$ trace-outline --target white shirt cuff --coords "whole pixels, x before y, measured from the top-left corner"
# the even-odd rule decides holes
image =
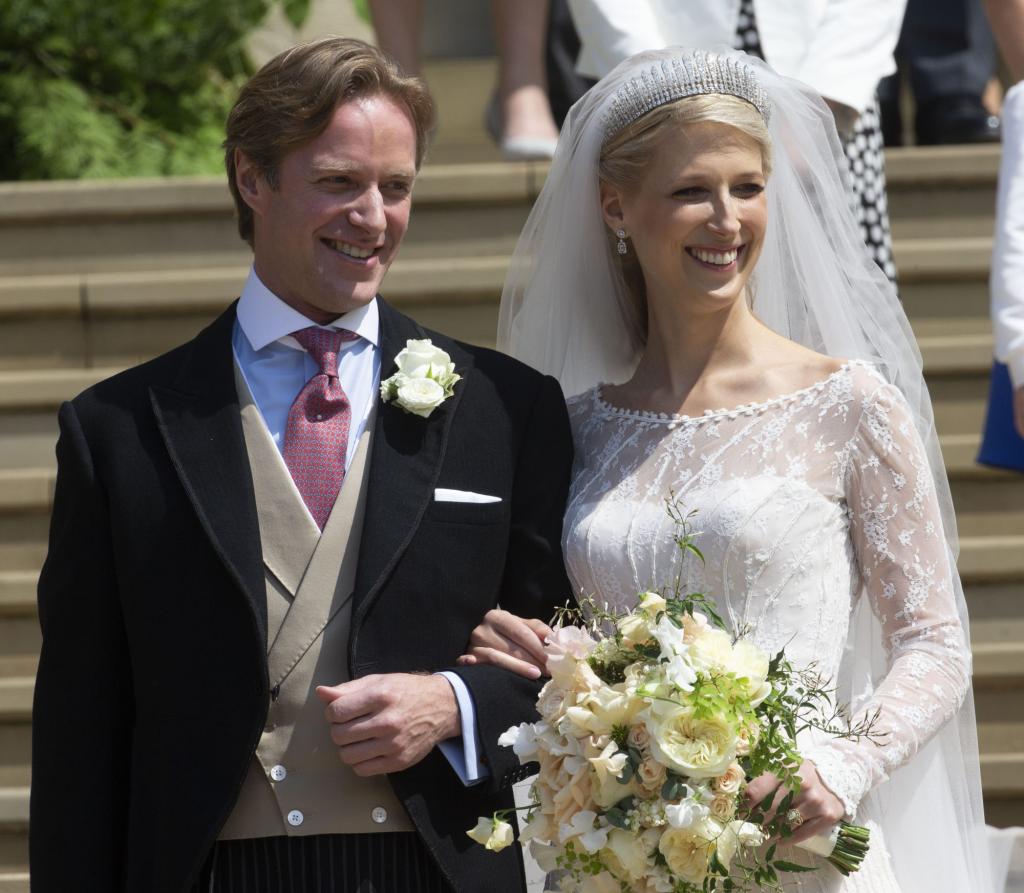
[[[452,687],[459,707],[462,734],[460,738],[452,738],[439,743],[438,747],[465,786],[471,786],[479,783],[489,776],[488,770],[481,764],[478,756],[480,752],[475,720],[475,707],[471,694],[462,679],[455,673],[448,671],[442,671],[436,674],[444,677]]]

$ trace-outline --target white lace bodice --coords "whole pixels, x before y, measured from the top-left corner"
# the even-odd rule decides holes
[[[687,417],[620,409],[604,401],[599,386],[569,401],[577,457],[564,529],[567,566],[576,589],[616,607],[631,606],[640,590],[670,584],[681,562],[664,502],[672,493],[691,517],[704,564],[691,555],[681,561],[685,590],[706,592],[734,630],[749,628],[756,642],[772,653],[783,647],[796,666],[814,663],[825,676],[834,677],[839,670],[855,600],[866,596],[882,627],[890,667],[863,710],[881,710],[874,732],[886,735],[884,745],[867,740],[801,740],[801,748],[853,816],[865,794],[911,757],[959,707],[970,680],[970,655],[955,607],[950,564],[927,460],[902,395],[867,364],[852,361],[818,384],[763,403]]]

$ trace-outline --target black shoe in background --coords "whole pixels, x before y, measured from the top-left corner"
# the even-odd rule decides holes
[[[1000,119],[986,110],[978,98],[971,96],[948,96],[931,100],[917,109],[915,132],[917,145],[938,145],[1000,142],[1001,137]]]

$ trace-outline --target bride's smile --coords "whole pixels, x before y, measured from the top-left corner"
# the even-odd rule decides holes
[[[767,223],[766,178],[761,146],[751,137],[728,125],[712,121],[677,126],[662,137],[642,178],[633,190],[620,190],[606,183],[602,188],[603,207],[608,224],[627,233],[644,277],[649,300],[657,305],[676,304],[695,309],[733,303],[743,293],[762,246]]]

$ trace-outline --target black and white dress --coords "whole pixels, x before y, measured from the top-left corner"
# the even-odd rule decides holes
[[[892,244],[887,202],[883,146],[879,108],[876,98],[858,118],[852,135],[844,144],[856,200],[854,210],[864,241],[871,256],[889,279],[896,285],[897,273],[892,254]],[[741,0],[734,47],[764,60],[755,17],[753,0]]]

